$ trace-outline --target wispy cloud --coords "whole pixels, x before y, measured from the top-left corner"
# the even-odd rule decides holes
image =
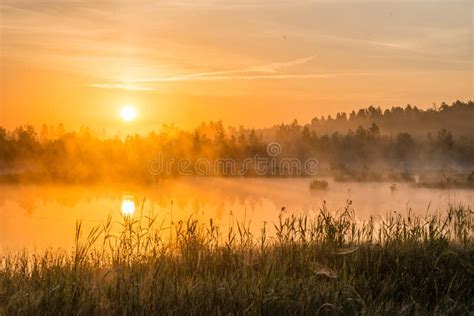
[[[197,1],[190,0],[186,1],[179,1],[176,5],[180,6],[193,7],[209,7],[225,9],[253,8],[272,7],[279,6],[277,7],[286,6],[304,5],[311,4],[318,1],[310,0],[243,0],[237,1],[233,0],[221,1],[205,1],[199,0]]]
[[[373,40],[365,38],[359,38],[342,36],[330,35],[318,35],[320,37],[341,42],[345,42],[349,43],[367,45],[389,49],[396,51],[404,51],[410,53],[429,54],[429,52],[421,48],[416,45],[415,41],[403,40],[405,41],[391,41]]]
[[[93,83],[88,85],[97,88],[135,90],[155,90],[154,84],[163,83],[194,81],[208,81],[243,80],[279,80],[302,79],[315,79],[332,78],[344,76],[355,76],[368,75],[368,73],[281,73],[281,71],[291,67],[306,64],[314,60],[317,56],[314,55],[282,62],[277,62],[238,69],[199,72],[173,76],[167,76],[148,78],[135,78],[127,81],[104,83]]]
[[[283,62],[277,62],[245,68],[216,71],[211,71],[192,73],[181,75],[164,77],[146,78],[139,78],[131,80],[131,82],[139,83],[154,82],[186,81],[193,80],[214,80],[237,79],[241,78],[254,77],[257,79],[264,79],[264,77],[278,77],[276,76],[237,76],[234,74],[241,74],[245,73],[252,74],[277,74],[282,69],[304,64],[308,63],[317,57],[314,55]]]
[[[121,83],[92,83],[94,84],[89,84],[89,86],[97,88],[110,89],[119,89],[133,91],[149,91],[156,90],[152,87],[149,87],[141,85],[137,85]]]
[[[155,84],[162,83],[180,82],[187,81],[221,81],[244,80],[280,80],[303,79],[327,79],[344,77],[363,76],[371,75],[371,73],[357,72],[352,73],[318,73],[302,74],[258,75],[221,75],[198,77],[167,77],[157,78],[152,82],[134,84],[124,83],[126,84],[118,83],[93,83],[88,85],[96,88],[129,90],[136,91],[140,90],[147,91],[157,90]]]
[[[369,40],[366,42],[370,45],[388,48],[413,53],[428,54],[428,52],[422,49],[416,47],[413,43],[401,42],[393,42],[373,41]]]
[[[357,72],[359,73],[315,73],[303,74],[299,73],[295,74],[278,74],[244,75],[223,75],[201,76],[183,76],[167,77],[155,78],[152,80],[140,81],[143,82],[155,83],[164,82],[194,81],[202,81],[225,80],[248,80],[271,79],[276,80],[299,79],[314,79],[333,78],[345,76],[355,76],[368,75],[369,73]]]

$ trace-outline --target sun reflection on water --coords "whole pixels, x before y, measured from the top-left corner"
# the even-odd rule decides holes
[[[135,205],[134,196],[132,195],[124,195],[122,199],[121,210],[123,215],[126,216],[131,216],[134,214],[135,210]]]

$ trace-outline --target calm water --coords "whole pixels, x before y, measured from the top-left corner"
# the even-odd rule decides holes
[[[415,213],[422,214],[444,210],[450,203],[474,206],[474,190],[461,190],[414,189],[408,184],[398,183],[395,191],[390,190],[390,183],[335,183],[330,180],[330,189],[326,191],[309,191],[309,179],[256,179],[188,178],[190,179],[171,180],[152,186],[72,186],[38,185],[0,185],[0,249],[22,249],[39,250],[48,247],[57,247],[70,248],[73,243],[76,220],[81,220],[86,230],[105,222],[108,216],[112,216],[114,223],[119,224],[122,210],[137,217],[143,207],[145,213],[151,210],[163,221],[186,219],[191,216],[204,220],[212,218],[223,226],[229,225],[233,221],[250,221],[252,228],[259,229],[264,221],[270,222],[276,221],[283,206],[288,214],[315,214],[326,200],[328,209],[335,211],[344,208],[347,199],[351,199],[358,218],[364,219],[371,215],[382,216],[391,211],[406,213],[410,207]]]

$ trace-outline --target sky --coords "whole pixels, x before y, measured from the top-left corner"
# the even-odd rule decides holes
[[[437,103],[473,99],[473,1],[412,1],[388,0],[366,1],[292,0],[199,0],[162,1],[158,0],[1,0],[0,5],[0,125],[10,129],[22,124],[37,126],[62,123],[69,128],[84,126],[117,130],[133,128],[119,119],[120,107],[131,104],[139,113],[133,129],[152,129],[165,123],[191,129],[203,121],[222,120],[226,125],[254,127],[264,127],[296,119],[301,123],[307,123],[314,117],[376,105],[384,108],[409,104],[425,108]]]

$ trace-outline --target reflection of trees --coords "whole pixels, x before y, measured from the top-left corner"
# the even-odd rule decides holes
[[[249,179],[199,178],[188,178],[177,180],[169,180],[156,185],[144,186],[102,186],[34,185],[3,185],[0,191],[0,206],[4,205],[7,201],[15,203],[29,215],[33,213],[37,205],[45,205],[56,203],[67,209],[76,207],[79,203],[86,203],[93,206],[95,202],[103,200],[112,202],[111,208],[118,204],[124,192],[132,191],[140,201],[145,198],[148,207],[153,207],[168,213],[172,200],[175,210],[202,211],[213,210],[219,216],[228,212],[234,207],[245,208],[249,211],[253,212],[261,209],[263,200],[272,201],[275,205],[275,209],[281,208],[282,205],[291,206],[293,198],[281,197],[286,188],[288,181],[283,185],[278,181],[274,182],[267,180]]]

